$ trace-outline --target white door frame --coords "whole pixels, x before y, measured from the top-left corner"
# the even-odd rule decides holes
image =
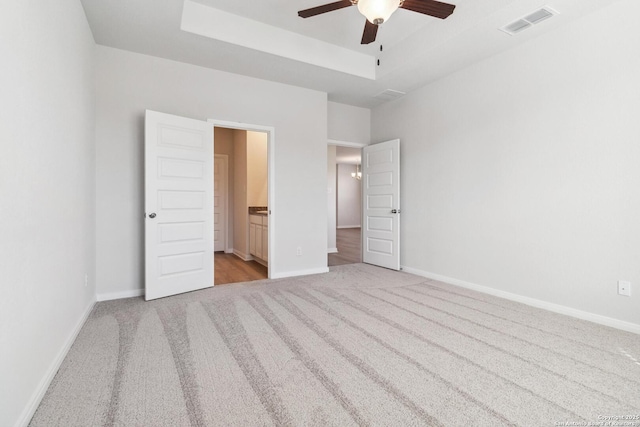
[[[275,250],[276,230],[276,222],[277,214],[273,208],[275,205],[275,146],[275,128],[271,126],[258,125],[238,122],[234,122],[215,119],[208,119],[207,121],[212,124],[214,128],[217,127],[241,130],[250,131],[263,132],[267,134],[268,192],[268,206],[269,210],[268,219],[268,251],[269,255],[268,278],[272,278],[276,269],[276,254]]]
[[[370,144],[355,142],[337,140],[329,139],[327,141],[327,145],[331,145],[347,147],[356,148],[362,148]]]

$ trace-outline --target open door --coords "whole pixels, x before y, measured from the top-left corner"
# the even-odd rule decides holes
[[[213,126],[206,122],[147,110],[145,120],[145,299],[149,300],[214,286],[213,254],[214,241],[213,230],[214,213],[213,202]]]
[[[399,240],[400,236],[400,182],[399,139],[394,140],[364,147],[362,151],[362,184],[363,206],[362,241],[363,262],[395,270],[400,270]]]

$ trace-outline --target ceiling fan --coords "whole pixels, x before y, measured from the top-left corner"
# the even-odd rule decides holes
[[[441,2],[434,0],[341,0],[335,2],[299,11],[298,15],[303,18],[306,18],[329,12],[351,6],[356,4],[361,14],[367,18],[361,42],[361,44],[368,44],[375,41],[379,25],[387,21],[392,14],[399,8],[405,9],[435,17],[442,19],[446,18],[452,14],[456,6],[451,4]]]

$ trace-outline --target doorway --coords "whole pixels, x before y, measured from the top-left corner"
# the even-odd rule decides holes
[[[369,145],[363,145],[330,140],[327,153],[328,213],[328,266],[359,262],[363,262],[395,270],[400,270],[400,139]],[[351,165],[352,170],[345,178],[351,177],[360,181],[358,197],[361,201],[360,210],[360,227],[355,227],[352,219],[340,224],[338,217],[341,190],[339,186],[340,163],[348,163],[362,164],[360,170]],[[351,256],[341,260],[342,254],[355,252],[359,257]],[[352,229],[351,235],[346,234],[345,229]],[[343,250],[340,250],[339,236],[341,237]],[[358,150],[348,150],[349,146]],[[360,243],[359,249],[356,240]]]
[[[361,146],[330,145],[328,152],[328,180],[330,184],[329,188],[336,191],[329,191],[329,218],[329,235],[328,266],[333,266],[358,263],[362,262],[361,237],[361,199]]]
[[[261,238],[258,255],[267,261],[269,253],[273,262],[275,228],[272,215],[274,180],[273,168],[275,148],[274,128],[210,120],[206,121],[146,110],[144,146],[145,172],[145,299],[150,300],[211,287],[215,285],[215,246],[224,247],[222,254],[245,253],[244,261],[253,261],[249,252],[249,213],[262,214],[259,237]],[[245,221],[233,221],[233,240],[231,240],[229,190],[224,197],[224,185],[219,185],[215,192],[214,163],[218,159],[218,169],[227,179],[227,184],[236,184],[236,167],[231,181],[228,167],[226,175],[219,161],[226,155],[220,152],[221,144],[216,144],[214,129],[219,127],[244,131],[245,144],[240,145],[245,152],[245,183],[238,186],[244,196],[233,200],[244,200],[244,209],[234,209],[235,213],[244,215]],[[249,132],[260,136],[264,146],[262,168],[267,171],[260,181],[268,202],[259,208],[263,212],[250,212],[247,205],[246,166],[247,141]],[[271,270],[265,261],[266,278],[271,278]],[[218,239],[214,236],[216,215],[218,219]],[[216,145],[220,156],[216,160],[215,149]],[[216,211],[216,197],[219,198]],[[221,271],[227,272],[232,269],[228,268]],[[242,235],[239,241],[236,235]]]
[[[216,171],[214,167],[214,228],[215,250],[214,255],[215,285],[268,279],[269,273],[270,220],[269,215],[270,199],[269,172],[270,134],[268,130],[233,125],[231,126],[214,124],[214,151]]]

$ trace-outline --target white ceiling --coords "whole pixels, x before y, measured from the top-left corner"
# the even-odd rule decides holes
[[[401,9],[379,28],[376,42],[369,45],[359,45],[365,21],[354,6],[305,19],[297,17],[297,11],[327,3],[333,0],[93,0],[81,0],[95,39],[98,44],[249,76],[327,92],[329,100],[369,108],[385,101],[375,96],[387,89],[408,92],[450,73],[519,44],[617,0],[542,0],[449,0],[458,7],[448,19],[442,20]],[[557,10],[560,14],[515,36],[510,36],[497,29],[545,5]]]

